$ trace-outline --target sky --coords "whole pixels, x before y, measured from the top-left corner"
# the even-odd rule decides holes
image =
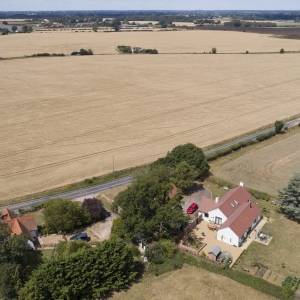
[[[0,0],[0,11],[25,11],[48,10],[300,10],[300,0],[217,0],[24,0]]]

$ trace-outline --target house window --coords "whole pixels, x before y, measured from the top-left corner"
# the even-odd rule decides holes
[[[204,213],[204,215],[207,219],[209,216],[209,214],[208,213]]]
[[[222,218],[216,217],[215,218],[215,222],[217,225],[221,225],[222,223]]]

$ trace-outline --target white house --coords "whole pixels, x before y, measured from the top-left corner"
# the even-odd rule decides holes
[[[218,225],[217,239],[233,245],[240,246],[243,241],[261,219],[261,210],[255,203],[251,202],[251,194],[245,189],[242,184],[238,187],[230,190],[220,199],[217,197],[215,201],[211,199],[205,198],[202,200],[199,206],[199,211],[202,215],[204,221],[211,222]]]

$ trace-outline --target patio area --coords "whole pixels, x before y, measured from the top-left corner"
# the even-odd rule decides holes
[[[218,246],[220,247],[222,252],[226,251],[230,252],[233,259],[231,265],[229,266],[233,266],[243,252],[245,250],[242,248],[236,247],[221,241],[217,240],[217,231],[215,231],[209,230],[208,226],[206,226],[210,223],[203,221],[197,225],[197,226],[194,231],[196,236],[200,238],[202,238],[202,242],[206,244],[207,244],[202,250],[207,254],[213,246]],[[204,233],[204,235],[201,234]]]

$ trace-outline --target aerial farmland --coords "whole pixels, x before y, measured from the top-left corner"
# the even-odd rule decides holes
[[[50,189],[95,176],[106,174],[112,171],[114,158],[114,169],[118,170],[149,163],[160,157],[177,145],[189,142],[205,147],[248,132],[263,126],[299,113],[300,82],[298,53],[279,54],[280,48],[297,52],[300,48],[300,41],[271,38],[267,35],[232,32],[184,32],[53,33],[33,33],[29,35],[12,35],[1,38],[0,52],[3,57],[17,57],[43,52],[68,54],[83,47],[93,49],[94,54],[106,54],[83,57],[71,56],[62,57],[17,59],[1,61],[2,87],[0,91],[1,127],[0,173],[1,199],[5,200]],[[116,52],[115,47],[124,44],[158,49],[159,55],[123,55]],[[215,46],[220,54],[202,54],[209,51]],[[250,51],[278,53],[253,54]],[[250,54],[243,54],[248,49]]]

